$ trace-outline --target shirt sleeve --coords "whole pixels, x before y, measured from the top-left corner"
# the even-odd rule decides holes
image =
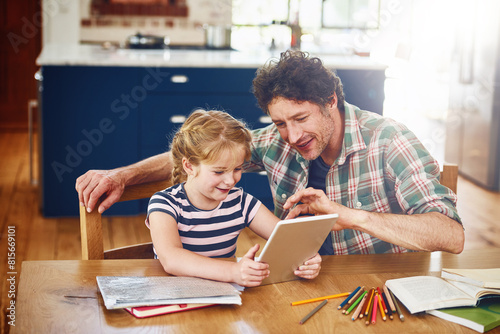
[[[438,163],[430,154],[423,145],[412,132],[406,129],[395,134],[388,148],[386,159],[386,163],[388,176],[394,183],[395,195],[400,206],[408,214],[418,214],[430,212],[439,212],[453,219],[462,224],[461,219],[456,208],[457,196],[448,188],[440,184],[439,180],[440,174],[440,169]]]
[[[243,215],[245,222],[245,226],[248,227],[254,218],[258,211],[262,203],[258,199],[242,190],[242,201]]]
[[[171,215],[177,222],[178,218],[178,213],[176,209],[177,207],[175,200],[163,191],[161,191],[154,194],[151,198],[148,205],[147,215],[145,223],[148,228],[150,227],[149,221],[149,217],[151,213],[156,212],[162,212]]]

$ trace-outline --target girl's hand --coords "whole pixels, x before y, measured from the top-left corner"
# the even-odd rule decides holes
[[[253,287],[257,286],[261,284],[263,279],[269,276],[268,264],[264,263],[256,262],[254,259],[255,255],[259,249],[261,245],[256,244],[245,254],[239,262],[235,264],[234,282],[242,286],[249,287]]]
[[[321,265],[322,259],[318,252],[316,255],[309,259],[304,262],[304,264],[299,267],[294,273],[297,276],[307,279],[313,279],[319,275],[319,272],[321,268]]]

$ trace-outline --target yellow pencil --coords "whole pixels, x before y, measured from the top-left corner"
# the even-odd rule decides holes
[[[318,301],[322,301],[327,299],[331,299],[344,297],[349,295],[350,293],[351,292],[347,292],[343,293],[332,295],[321,297],[310,299],[300,301],[292,302],[291,305],[293,306],[300,305],[308,303],[310,303]]]
[[[384,321],[386,320],[386,315],[383,308],[382,301],[382,296],[379,294],[377,294],[379,298],[378,299],[379,309],[381,316]]]

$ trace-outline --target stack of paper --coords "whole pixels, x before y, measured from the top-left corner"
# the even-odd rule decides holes
[[[241,305],[241,293],[234,286],[229,283],[220,282],[191,277],[173,277],[168,276],[140,277],[102,276],[97,276],[97,283],[107,309],[116,309],[143,306],[202,303],[207,304],[234,304]]]

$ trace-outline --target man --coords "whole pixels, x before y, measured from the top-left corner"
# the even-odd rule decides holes
[[[342,254],[404,252],[409,250],[444,251],[459,253],[463,250],[464,233],[455,205],[457,196],[438,182],[439,166],[411,131],[402,125],[344,102],[341,80],[323,65],[320,59],[311,57],[300,51],[282,53],[279,62],[272,62],[258,70],[253,83],[255,95],[262,110],[271,117],[273,124],[265,128],[253,130],[252,158],[244,167],[246,171],[266,171],[274,197],[275,213],[280,218],[290,218],[302,214],[339,213],[339,218],[332,232],[322,247],[320,254]],[[171,159],[168,152],[129,166],[107,171],[90,171],[77,179],[76,186],[80,200],[91,211],[102,194],[108,195],[99,207],[101,213],[120,198],[125,185],[169,178],[171,169]]]

